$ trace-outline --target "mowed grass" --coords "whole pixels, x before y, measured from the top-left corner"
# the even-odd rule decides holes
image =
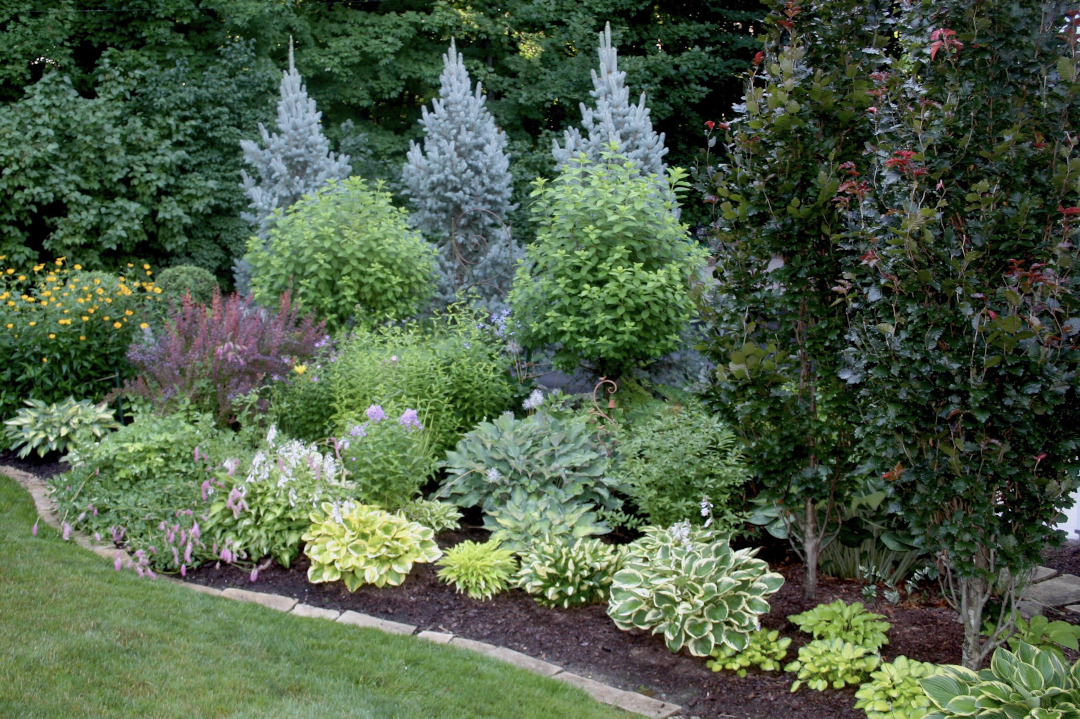
[[[600,718],[632,716],[594,702],[581,691],[466,651],[325,621],[289,616],[262,607],[203,595],[166,582],[140,579],[131,572],[115,572],[109,562],[67,542],[42,521],[36,538],[30,532],[36,517],[30,496],[12,480],[0,473],[0,717],[215,717],[374,717],[423,717]]]

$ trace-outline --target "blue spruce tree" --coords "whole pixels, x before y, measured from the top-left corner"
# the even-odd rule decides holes
[[[486,106],[480,83],[474,86],[452,39],[444,60],[439,97],[432,102],[432,109],[422,108],[423,144],[411,143],[402,175],[406,194],[413,206],[412,222],[439,250],[440,279],[435,298],[436,307],[450,303],[458,292],[475,289],[484,305],[492,312],[503,307],[520,253],[503,221],[516,206],[511,203],[512,187],[506,136],[496,125]]]
[[[250,202],[250,212],[243,217],[252,223],[260,240],[265,240],[274,219],[275,209],[283,211],[300,200],[305,195],[312,194],[332,179],[346,179],[350,174],[349,156],[331,153],[329,141],[323,134],[315,101],[309,97],[294,63],[293,46],[290,38],[289,68],[283,75],[277,112],[277,132],[271,133],[260,123],[261,144],[250,140],[240,140],[245,161],[253,167],[255,177],[242,170],[243,187]],[[246,294],[250,288],[250,264],[244,259],[239,259],[234,266],[237,291]]]

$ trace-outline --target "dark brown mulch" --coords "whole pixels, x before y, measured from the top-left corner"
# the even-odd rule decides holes
[[[1043,564],[1064,574],[1080,575],[1080,540],[1068,540],[1060,548],[1047,548],[1043,553]]]
[[[564,610],[545,609],[518,589],[484,602],[472,600],[438,581],[434,567],[418,564],[402,586],[379,589],[366,586],[351,594],[341,584],[313,585],[306,581],[307,560],[303,556],[288,570],[275,565],[261,571],[256,582],[250,582],[248,573],[233,567],[206,566],[188,574],[189,581],[221,588],[233,586],[289,596],[309,605],[364,613],[515,649],[607,683],[684,705],[687,714],[717,718],[862,719],[863,712],[854,709],[853,689],[790,693],[792,674],[751,672],[746,678],[710,671],[702,658],[668,652],[661,638],[643,633],[618,631],[601,606]],[[901,654],[920,660],[941,663],[959,663],[962,631],[951,610],[933,603],[922,606],[892,606],[880,599],[868,603],[870,610],[885,614],[893,624],[883,655],[887,661]],[[798,647],[807,640],[785,617],[838,598],[848,602],[861,601],[859,584],[823,578],[816,602],[802,600],[801,566],[789,556],[784,544],[772,542],[759,555],[788,579],[782,589],[770,599],[772,610],[762,624],[794,639],[787,660],[794,659]],[[64,464],[17,459],[9,453],[0,453],[0,462],[47,477],[65,470]],[[487,534],[478,528],[440,534],[439,543],[445,548],[465,539],[483,540]]]

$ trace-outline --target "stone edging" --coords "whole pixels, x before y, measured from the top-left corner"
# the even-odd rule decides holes
[[[253,603],[301,617],[314,618],[402,635],[414,635],[420,639],[474,651],[540,675],[566,682],[582,689],[596,700],[653,719],[665,719],[681,712],[683,707],[634,692],[618,689],[589,678],[566,671],[561,667],[513,650],[441,632],[417,630],[416,626],[386,620],[349,610],[342,612],[303,604],[289,597],[234,588],[222,590],[166,577],[169,582],[204,594]],[[0,464],[0,473],[9,476],[30,493],[40,518],[55,529],[61,529],[56,503],[50,496],[45,482],[32,474]],[[80,546],[111,561],[119,561],[122,568],[133,569],[135,564],[127,553],[114,547],[99,543],[79,532],[72,532],[71,539]]]

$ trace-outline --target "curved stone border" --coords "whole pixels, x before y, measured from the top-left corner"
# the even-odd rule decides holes
[[[342,612],[307,605],[285,596],[233,588],[223,590],[165,577],[167,581],[204,594],[253,603],[301,617],[321,619],[399,635],[414,635],[420,639],[474,651],[540,675],[569,683],[582,689],[596,700],[653,719],[665,719],[681,712],[682,707],[645,696],[636,692],[622,690],[565,670],[561,667],[516,651],[446,633],[430,631],[418,631],[416,626],[386,620],[349,610]],[[50,496],[45,482],[32,474],[0,464],[0,472],[10,477],[30,493],[40,518],[55,529],[62,529],[56,503]],[[122,568],[134,568],[134,563],[126,552],[104,543],[99,543],[79,532],[72,532],[71,539],[80,546],[114,562],[119,558]]]

